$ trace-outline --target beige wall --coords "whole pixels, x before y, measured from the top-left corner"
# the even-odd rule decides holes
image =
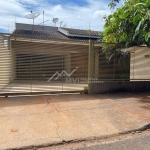
[[[143,79],[145,80],[150,79],[150,48],[146,47],[136,47],[134,48],[130,48],[131,57],[130,60],[130,80],[138,80]]]
[[[14,64],[15,58],[12,57],[13,55],[12,51],[7,48],[3,43],[3,39],[1,35],[0,38],[0,90],[2,90],[4,88],[14,79],[15,75],[13,72],[14,72]]]

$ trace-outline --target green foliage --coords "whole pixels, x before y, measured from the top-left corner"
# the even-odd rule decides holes
[[[127,0],[123,3],[125,4],[119,8],[116,9],[112,14],[107,17],[105,17],[105,22],[103,36],[103,41],[110,43],[114,43],[125,44],[126,47],[137,45],[145,44],[150,47],[150,0]],[[118,0],[112,0],[109,5],[112,9],[112,6],[116,6],[111,3],[113,3],[115,4],[119,2]]]
[[[108,6],[112,9],[114,9],[116,7],[116,3],[119,3],[120,0],[111,0]]]

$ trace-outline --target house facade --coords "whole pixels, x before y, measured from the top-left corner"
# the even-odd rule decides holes
[[[3,59],[1,61],[3,65],[1,70],[2,80],[0,83],[0,88],[3,94],[4,92],[11,93],[26,92],[24,93],[34,92],[57,91],[77,91],[84,90],[85,86],[87,86],[87,82],[80,86],[78,83],[80,79],[88,79],[88,69],[89,43],[89,39],[93,40],[101,40],[100,32],[96,31],[90,31],[90,33],[86,30],[63,28],[45,26],[22,24],[16,23],[16,28],[13,32],[8,38],[9,41],[8,48],[1,42],[0,52]],[[68,82],[73,84],[62,88],[61,84],[66,85],[66,78]],[[57,73],[55,77],[51,80],[50,78],[56,73]],[[65,70],[66,74],[63,74]],[[71,77],[69,76],[71,73]]]
[[[69,92],[82,92],[88,89],[89,93],[100,93],[123,89],[127,90],[136,89],[138,88],[137,84],[144,89],[150,86],[145,83],[141,83],[141,81],[147,81],[150,77],[149,58],[150,52],[148,47],[132,47],[125,50],[131,53],[118,52],[118,54],[111,54],[112,43],[104,43],[109,45],[111,51],[103,52],[103,42],[101,42],[101,33],[97,31],[93,31],[74,29],[41,26],[37,25],[19,24],[17,22],[15,31],[11,34],[0,34],[0,64],[1,62],[0,71],[0,95],[36,93],[46,93]],[[91,79],[97,81],[91,83]]]
[[[16,30],[12,34],[20,38],[16,40],[11,40],[11,49],[15,52],[15,56],[17,63],[16,69],[17,74],[17,78],[27,78],[31,76],[30,69],[31,68],[27,66],[28,64],[24,58],[31,58],[32,56],[32,59],[28,60],[30,66],[32,60],[32,66],[35,69],[32,69],[32,73],[33,79],[38,80],[39,78],[44,80],[45,79],[46,80],[51,76],[57,71],[60,72],[64,70],[69,73],[73,70],[73,69],[78,68],[76,72],[73,75],[73,77],[87,78],[88,60],[88,48],[89,50],[88,44],[77,44],[65,43],[57,41],[58,40],[75,40],[76,42],[80,41],[84,41],[88,42],[89,38],[93,40],[96,40],[101,38],[100,36],[100,32],[96,31],[91,31],[89,34],[87,30],[72,29],[66,28],[50,27],[46,27],[35,25],[36,26],[21,24],[16,24]],[[29,38],[29,40],[25,41],[21,40],[23,38]],[[49,42],[52,38],[55,42]],[[36,41],[29,41],[33,38]]]

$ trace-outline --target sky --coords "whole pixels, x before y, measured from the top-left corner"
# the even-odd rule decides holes
[[[69,28],[85,29],[89,29],[89,25],[91,30],[102,31],[103,31],[103,27],[104,23],[103,16],[108,15],[112,12],[111,11],[108,7],[109,0],[0,0],[0,32],[9,33],[11,33],[15,28],[15,22],[20,23],[32,24],[34,20],[28,19],[26,19],[25,16],[30,13],[31,10],[36,13],[40,13],[40,16],[35,19],[35,24],[39,24],[43,22],[43,10],[45,15],[44,14],[45,21],[48,20],[50,21],[45,22],[46,27],[47,26],[54,26],[54,24],[52,21],[53,18],[59,18],[59,20],[56,26],[60,27],[60,23],[62,20],[65,25]]]

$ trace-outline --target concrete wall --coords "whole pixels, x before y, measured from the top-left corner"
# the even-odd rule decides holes
[[[21,29],[28,30],[32,30],[33,29],[37,31],[44,31],[53,32],[56,31],[54,32],[58,31],[58,27],[49,26],[35,25],[34,26],[30,24],[28,24],[16,23],[16,29]]]
[[[9,83],[13,81],[15,75],[14,72],[14,60],[12,51],[7,48],[4,44],[3,42],[3,38],[4,37],[0,36],[0,90],[1,90],[6,87]]]
[[[132,82],[110,82],[96,83],[92,83],[92,94],[100,94],[104,93],[119,92],[135,92],[150,91],[150,81],[134,81]]]
[[[145,80],[150,79],[150,48],[146,47],[137,47],[133,48],[130,48],[131,56],[131,58],[130,63],[131,61],[130,70],[130,78],[131,82],[133,80],[138,80],[143,79]]]

